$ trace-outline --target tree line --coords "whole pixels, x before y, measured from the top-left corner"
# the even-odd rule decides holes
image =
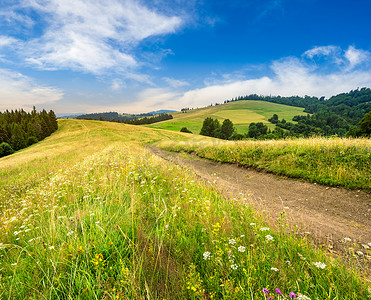
[[[25,112],[23,109],[0,112],[0,157],[2,157],[13,153],[17,151],[40,141],[58,129],[57,119],[55,113],[51,109],[48,113],[45,109],[39,112],[33,106],[33,110],[29,113]]]
[[[107,121],[121,123],[137,125],[143,125],[150,124],[166,120],[172,119],[174,117],[170,114],[166,113],[161,113],[154,116],[153,113],[133,114],[127,114],[121,115],[116,112],[107,112],[105,113],[96,113],[81,115],[75,118],[79,119],[92,120]]]

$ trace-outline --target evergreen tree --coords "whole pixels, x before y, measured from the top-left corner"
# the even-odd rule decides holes
[[[222,124],[221,129],[221,138],[224,139],[230,139],[234,132],[235,131],[234,128],[232,121],[228,120],[230,119],[225,119]]]

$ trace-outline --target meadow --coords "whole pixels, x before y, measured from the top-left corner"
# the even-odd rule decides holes
[[[275,126],[268,121],[276,112],[281,120],[283,118],[287,121],[292,121],[292,118],[296,115],[307,115],[303,112],[304,108],[295,107],[262,101],[253,101],[249,100],[245,101],[232,102],[225,104],[187,111],[184,113],[180,112],[172,113],[173,119],[149,125],[147,127],[154,128],[178,131],[183,127],[186,127],[195,134],[199,134],[202,127],[203,122],[206,117],[217,119],[222,122],[225,119],[230,119],[239,133],[247,133],[250,122],[262,122],[273,130]]]
[[[353,189],[371,190],[371,140],[366,138],[353,139],[339,138],[311,138],[306,139],[251,141],[203,141],[163,141],[158,146],[169,151],[194,153],[201,157],[224,163],[235,163],[247,167],[253,167],[269,171],[279,175],[285,175],[294,178],[301,178],[308,181],[333,186],[342,186]]]
[[[261,215],[251,209],[244,198],[226,199],[216,191],[210,183],[201,181],[188,170],[157,157],[145,148],[146,144],[164,140],[187,141],[191,135],[130,125],[96,121],[60,120],[58,131],[38,144],[0,160],[0,299],[294,299],[370,299],[370,293],[361,272],[356,267],[356,261],[348,261],[348,266],[311,245],[306,239],[295,236],[289,232],[284,216],[270,227]],[[351,242],[344,240],[344,248]]]

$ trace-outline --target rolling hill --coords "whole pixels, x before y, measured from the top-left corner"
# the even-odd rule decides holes
[[[210,117],[218,119],[222,121],[225,119],[230,119],[233,123],[239,133],[244,133],[248,131],[249,124],[253,122],[264,122],[269,128],[273,129],[274,125],[267,121],[274,113],[290,122],[295,115],[306,115],[303,108],[296,107],[273,103],[269,102],[245,100],[247,101],[241,101],[228,103],[215,106],[197,109],[186,111],[185,113],[181,112],[173,113],[173,119],[149,125],[147,127],[179,131],[182,127],[186,127],[194,133],[199,133],[203,122],[206,117]]]
[[[271,227],[260,213],[254,211],[245,198],[226,198],[192,171],[154,155],[143,145],[159,141],[191,141],[212,144],[218,140],[202,136],[110,122],[79,120],[58,120],[59,129],[41,142],[0,159],[0,299],[223,299],[233,295],[232,299],[260,299],[263,292],[275,289],[286,297],[305,295],[314,299],[349,299],[369,299],[369,293],[356,270],[348,270],[340,260],[335,260],[300,237],[289,233],[284,225]],[[310,274],[307,280],[300,280],[301,274]]]

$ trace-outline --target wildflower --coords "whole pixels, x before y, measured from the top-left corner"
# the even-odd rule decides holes
[[[263,288],[262,292],[266,294],[268,294],[270,292],[267,288]]]
[[[245,235],[240,235],[241,238],[245,237]]]
[[[229,242],[229,244],[233,244],[232,245],[236,243],[235,239],[230,239]]]
[[[250,226],[256,226],[256,223],[250,223]]]
[[[267,227],[263,227],[259,230],[264,231],[268,231],[271,229]]]
[[[206,260],[210,260],[211,256],[211,253],[207,251],[203,253],[203,259]]]
[[[245,252],[245,249],[247,249],[243,246],[239,246],[238,249],[239,252]]]
[[[300,294],[299,293],[297,299],[300,300],[312,300],[310,298],[304,295]]]
[[[314,262],[316,263],[312,263],[318,268],[325,269],[326,266],[327,265],[321,262]]]
[[[351,242],[351,239],[347,237],[345,237],[344,240],[344,242]]]
[[[280,289],[276,289],[275,292],[281,295],[282,295],[282,293]]]
[[[18,263],[15,263],[11,264],[11,266],[16,266],[17,264]]]
[[[54,246],[49,246],[48,248],[51,250],[55,248]]]
[[[273,239],[274,238],[270,235],[267,235],[265,236],[268,241],[272,241]]]
[[[294,292],[290,292],[289,295],[290,298],[297,298],[297,296]]]
[[[355,252],[360,256],[364,255],[364,253],[360,251]]]
[[[67,234],[67,236],[74,234],[73,233],[73,231],[69,231]]]
[[[273,267],[270,269],[274,271],[277,272],[280,270],[278,268]]]
[[[231,269],[236,270],[238,267],[238,265],[236,264],[232,264],[231,267]]]

